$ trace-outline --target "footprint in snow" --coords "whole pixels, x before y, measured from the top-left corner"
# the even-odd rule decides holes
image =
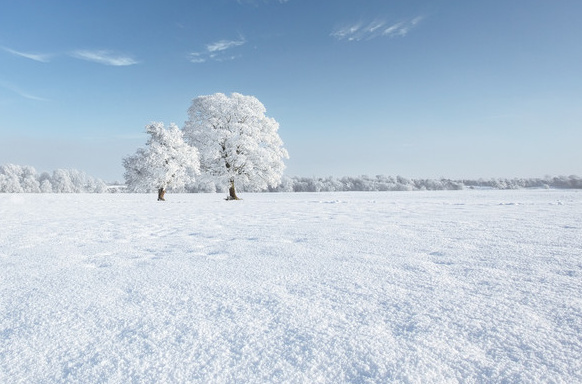
[[[445,258],[446,254],[444,252],[436,251],[434,252],[429,253],[429,255],[435,257],[435,259],[431,261],[435,264],[440,265],[452,265],[455,263]]]

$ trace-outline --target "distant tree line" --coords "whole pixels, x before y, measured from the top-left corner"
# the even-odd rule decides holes
[[[465,179],[457,180],[444,178],[438,179],[410,179],[399,176],[394,177],[381,175],[373,177],[363,175],[356,177],[343,177],[339,178],[329,177],[293,177],[283,176],[279,185],[275,187],[270,187],[265,191],[272,192],[318,192],[351,191],[389,191],[458,190],[478,188],[485,189],[506,189],[539,188],[582,189],[582,178],[574,175],[570,176],[565,176],[538,178],[514,178],[510,179],[504,178],[481,179],[475,180]],[[187,185],[179,192],[199,193],[204,192],[225,192],[220,187],[211,182],[200,182]],[[257,190],[246,190],[243,187],[242,191],[253,192]]]
[[[399,176],[394,177],[381,175],[373,177],[364,175],[356,177],[343,177],[339,178],[329,177],[324,178],[316,177],[284,177],[279,187],[269,189],[270,191],[289,192],[315,192],[338,191],[406,191],[439,190],[459,190],[472,188],[503,189],[542,188],[582,189],[582,178],[574,175],[553,177],[548,176],[544,178],[498,178],[473,180],[463,179],[459,180],[443,178],[439,179],[410,179]]]
[[[32,166],[22,166],[11,164],[0,165],[0,193],[102,193],[107,191],[108,187],[102,180],[88,176],[86,173],[73,169],[59,169],[55,170],[51,173],[43,172],[39,174]]]
[[[582,178],[576,175],[538,178],[498,178],[473,180],[469,179],[463,179],[457,180],[444,178],[438,179],[410,179],[399,176],[394,177],[379,175],[372,177],[364,175],[356,177],[343,177],[339,178],[329,177],[293,177],[283,176],[278,186],[259,190],[255,188],[241,188],[245,192],[322,192],[345,191],[411,191],[434,190],[457,190],[477,188],[486,189],[516,189],[531,188],[582,189]],[[53,171],[52,174],[45,172],[38,174],[32,166],[0,165],[0,193],[83,193],[126,192],[126,188],[122,185],[108,185],[100,179],[91,177],[81,171],[60,169]],[[228,186],[223,184],[219,184],[206,180],[202,180],[192,183],[186,184],[174,190],[175,192],[192,193],[206,193],[227,192]]]

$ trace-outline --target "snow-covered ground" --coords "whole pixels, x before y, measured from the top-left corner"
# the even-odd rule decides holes
[[[0,195],[0,383],[264,383],[509,382],[582,382],[582,192],[549,190],[491,191],[468,191],[426,192],[287,194],[243,194],[244,201],[226,202],[220,194],[166,195],[167,202],[157,202],[155,195],[113,194]]]

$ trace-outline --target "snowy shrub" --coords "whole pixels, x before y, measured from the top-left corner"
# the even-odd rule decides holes
[[[52,186],[50,182],[50,180],[46,179],[40,182],[40,192],[43,193],[52,193],[53,191]]]

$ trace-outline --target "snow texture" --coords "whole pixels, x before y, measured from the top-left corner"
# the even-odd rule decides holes
[[[449,192],[246,194],[241,202],[226,202],[217,194],[168,195],[168,202],[158,203],[153,195],[130,194],[42,195],[6,194],[0,203],[0,383],[377,383],[396,382],[415,383],[450,382],[565,383],[582,382],[582,193],[571,191],[465,191]]]

